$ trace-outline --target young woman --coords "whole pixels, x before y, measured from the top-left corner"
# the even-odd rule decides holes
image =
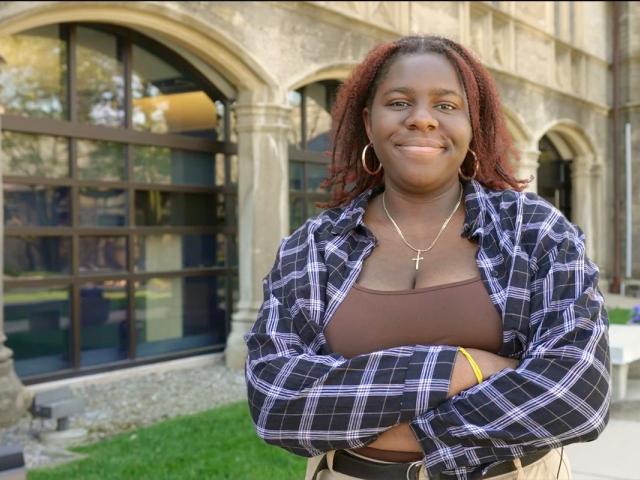
[[[266,441],[308,458],[307,479],[470,479],[571,478],[563,445],[596,439],[608,421],[610,391],[607,316],[597,284],[598,269],[585,255],[584,234],[558,211],[535,194],[521,192],[526,183],[514,178],[509,164],[513,152],[494,83],[485,68],[463,46],[441,37],[407,37],[375,47],[342,87],[334,111],[333,171],[329,181],[334,191],[333,207],[310,220],[282,242],[274,267],[264,281],[265,300],[256,323],[246,337],[249,353],[246,368],[250,409],[259,435]]]

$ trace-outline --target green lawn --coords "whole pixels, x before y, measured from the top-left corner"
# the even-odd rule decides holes
[[[628,309],[624,309],[614,308],[608,310],[610,324],[627,324],[631,317],[631,311]]]
[[[299,480],[304,477],[306,459],[289,453],[279,448],[268,445],[257,437],[250,418],[246,402],[241,402],[191,416],[178,418],[117,436],[89,446],[74,448],[74,451],[88,455],[86,459],[52,468],[28,471],[28,480],[142,480],[184,479],[283,480]]]

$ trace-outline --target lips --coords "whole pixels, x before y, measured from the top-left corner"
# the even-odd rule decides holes
[[[398,147],[409,148],[422,148],[441,149],[445,148],[444,144],[438,141],[430,139],[413,139],[411,140],[404,141],[397,144]]]

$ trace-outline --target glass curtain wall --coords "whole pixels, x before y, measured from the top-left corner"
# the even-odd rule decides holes
[[[289,180],[290,202],[290,231],[296,230],[306,219],[320,212],[320,208],[316,207],[316,202],[326,202],[329,198],[329,191],[321,185],[328,175],[330,163],[330,153],[331,109],[334,103],[339,83],[333,79],[310,84],[289,93],[289,103],[292,108],[291,115],[291,128],[289,142]]]
[[[135,32],[110,25],[60,24],[33,29],[0,40],[0,53],[6,62],[0,72],[0,102],[6,111],[2,118],[4,213],[4,325],[7,346],[14,351],[15,369],[26,383],[186,355],[223,350],[228,332],[233,302],[237,296],[237,152],[233,99],[227,98],[173,51]]]

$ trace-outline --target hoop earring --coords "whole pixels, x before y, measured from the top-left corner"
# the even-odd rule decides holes
[[[464,180],[469,181],[475,179],[479,168],[479,162],[476,154],[473,150],[469,149],[467,150],[472,154],[474,158],[473,167],[473,173],[471,177],[464,175],[462,171],[462,167],[459,167],[459,176]]]
[[[364,148],[361,155],[362,164],[365,171],[370,175],[377,175],[380,171],[382,168],[382,164],[380,161],[378,168],[374,171],[369,170],[366,163],[366,154],[367,150],[371,145],[372,147],[372,143],[368,143]]]

